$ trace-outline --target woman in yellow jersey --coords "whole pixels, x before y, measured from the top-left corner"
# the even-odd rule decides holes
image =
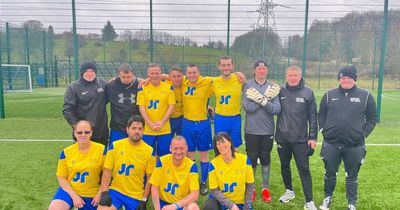
[[[58,165],[56,173],[60,187],[57,191],[49,207],[49,210],[66,210],[74,208],[78,208],[83,210],[96,209],[100,198],[99,186],[101,173],[105,155],[105,146],[90,140],[92,133],[92,127],[90,122],[81,120],[75,123],[73,127],[75,136],[77,141],[74,145],[69,146],[62,151],[59,158]]]
[[[205,202],[203,210],[223,210],[227,209],[232,210],[240,210],[238,209],[247,210],[252,209],[252,203],[251,198],[254,187],[254,177],[250,161],[246,155],[235,152],[234,146],[231,138],[226,132],[220,132],[214,136],[213,141],[214,145],[215,157],[210,163],[209,168],[209,180],[210,196],[206,202]]]

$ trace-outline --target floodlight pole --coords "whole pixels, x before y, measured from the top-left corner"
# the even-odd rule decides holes
[[[230,8],[231,4],[231,2],[232,1],[228,0],[228,16],[227,20],[228,18],[227,29],[227,40],[226,49],[227,51],[226,50],[227,55],[230,55],[230,20],[231,6]]]
[[[309,4],[309,0],[306,0],[305,20],[304,31],[303,43],[304,41],[303,49],[303,56],[302,71],[302,75],[304,79],[306,76],[306,67],[307,51],[307,47],[308,25],[308,16]]]
[[[380,57],[379,74],[378,90],[377,103],[377,112],[378,122],[380,122],[381,113],[382,93],[383,82],[384,70],[385,59],[386,43],[387,24],[388,12],[388,1],[390,0],[385,0],[384,7],[384,16],[382,32],[381,49]]]
[[[73,32],[74,56],[74,68],[75,72],[74,77],[75,75],[75,80],[78,80],[79,74],[79,50],[77,33],[76,20],[76,13],[75,4],[75,0],[72,0],[72,9],[73,27]]]
[[[5,112],[4,99],[3,84],[2,67],[2,53],[1,38],[0,40],[0,119],[4,119],[5,117]]]

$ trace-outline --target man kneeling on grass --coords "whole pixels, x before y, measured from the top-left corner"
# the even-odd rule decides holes
[[[188,146],[184,137],[177,135],[171,141],[170,150],[171,154],[163,156],[157,161],[156,167],[150,179],[152,198],[155,210],[173,210],[177,209],[194,210],[198,210],[199,208],[196,202],[199,196],[199,192],[198,169],[196,163],[188,158],[186,156],[188,150]]]

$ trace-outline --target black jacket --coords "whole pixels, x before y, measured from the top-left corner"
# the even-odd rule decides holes
[[[317,125],[317,112],[315,99],[313,91],[309,87],[305,86],[303,78],[297,86],[292,87],[286,84],[282,87],[279,96],[281,107],[281,111],[278,115],[277,122],[277,126],[275,138],[277,143],[304,143],[310,140],[317,140],[317,134],[318,130]]]
[[[341,87],[328,91],[321,100],[319,115],[319,124],[325,141],[332,144],[342,146],[359,146],[365,144],[365,139],[373,130],[377,121],[376,106],[373,96],[367,91],[354,86],[354,87],[348,90],[342,89]]]
[[[94,127],[93,128],[92,140],[106,145],[108,141],[109,136],[108,123],[108,118],[107,114],[106,107],[107,100],[105,91],[106,81],[98,78],[91,82],[86,81],[82,77],[79,80],[71,84],[67,89],[64,97],[63,114],[68,123],[72,126],[75,123],[80,120],[88,120],[92,122]]]
[[[128,119],[133,115],[140,115],[138,107],[136,104],[137,98],[138,82],[137,78],[135,81],[128,85],[122,84],[119,76],[114,80],[107,84],[106,89],[107,96],[111,106],[111,113],[110,128],[117,131],[126,132],[126,127]]]

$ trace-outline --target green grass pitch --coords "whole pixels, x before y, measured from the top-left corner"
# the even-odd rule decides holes
[[[49,88],[47,89],[34,89],[32,94],[22,93],[5,94],[6,119],[0,120],[0,144],[0,209],[47,209],[50,202],[58,186],[55,174],[59,152],[73,141],[68,142],[55,141],[62,139],[71,139],[71,129],[63,118],[62,113],[63,94],[66,88]],[[400,204],[400,189],[398,183],[400,179],[400,168],[396,160],[400,160],[400,147],[386,146],[367,146],[367,155],[366,160],[360,171],[359,182],[359,196],[357,208],[362,209],[397,209]],[[400,144],[400,115],[398,109],[400,101],[400,90],[384,90],[381,123],[377,125],[372,135],[367,139],[367,143],[376,144]],[[258,210],[265,209],[301,209],[304,204],[304,198],[298,174],[293,160],[292,167],[293,183],[297,198],[288,204],[281,204],[278,200],[284,189],[280,172],[280,166],[275,145],[272,154],[272,165],[270,181],[270,188],[273,199],[272,203],[265,205],[259,196],[254,204],[254,209]],[[313,184],[314,200],[318,206],[323,198],[323,164],[319,157],[320,144],[317,151],[310,161]],[[333,199],[332,209],[345,209],[347,205],[344,184],[344,170],[342,165],[338,175],[337,185]],[[29,142],[14,142],[4,141],[4,139],[41,139],[49,141]],[[261,176],[259,167],[256,181],[258,194],[260,195]],[[317,103],[325,91],[316,91]],[[199,201],[200,205],[205,201],[206,197],[202,196]],[[319,142],[323,141],[320,135]],[[243,146],[239,150],[244,151]],[[148,209],[152,209],[150,203]],[[212,152],[209,157],[213,157]]]

